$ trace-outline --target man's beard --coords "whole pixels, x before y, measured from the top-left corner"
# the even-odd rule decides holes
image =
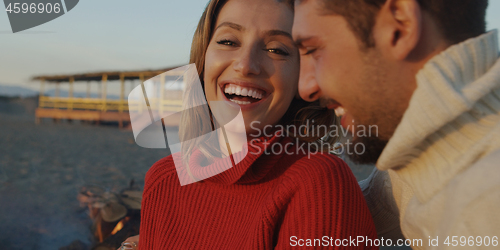
[[[347,156],[355,163],[360,164],[375,164],[380,156],[388,141],[381,139],[375,136],[376,137],[372,136],[368,137],[354,137],[352,143],[348,144],[348,148],[346,151]],[[359,144],[364,145],[364,150],[361,152],[359,152]],[[358,145],[358,147],[355,146]]]
[[[381,100],[358,106],[349,111],[353,112],[353,110],[358,111],[352,117],[361,117],[365,119],[357,119],[353,120],[353,124],[354,128],[368,128],[370,131],[366,134],[358,136],[356,131],[354,131],[352,143],[348,144],[346,154],[352,161],[358,164],[375,164],[388,142],[401,118],[394,116],[394,111],[385,105],[386,101],[379,101]],[[374,48],[365,54],[363,68],[363,73],[361,82],[365,83],[364,88],[364,93],[372,93],[380,98],[384,97],[388,92],[386,83],[388,68],[385,64],[379,51]],[[363,145],[364,150],[359,152],[360,145]]]

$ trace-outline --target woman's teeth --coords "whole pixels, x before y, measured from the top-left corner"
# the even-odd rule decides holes
[[[240,105],[247,105],[252,103],[249,101],[240,101],[232,99],[230,99],[230,101]]]
[[[250,97],[259,100],[263,98],[263,94],[260,90],[252,88],[238,86],[238,85],[231,84],[227,84],[225,87],[224,92],[227,94],[231,95],[235,95],[243,97]],[[251,102],[242,101],[238,101],[241,102],[245,103],[249,103]],[[236,100],[230,100],[239,104],[241,103],[236,102]]]

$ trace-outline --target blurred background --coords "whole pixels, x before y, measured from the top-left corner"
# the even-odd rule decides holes
[[[133,1],[129,0],[111,1],[81,0],[76,7],[59,18],[39,26],[13,34],[5,11],[0,11],[0,243],[0,249],[110,249],[137,228],[137,205],[144,182],[144,175],[153,163],[169,154],[166,149],[144,149],[135,144],[132,132],[126,123],[121,125],[114,120],[100,122],[91,119],[81,122],[71,119],[40,119],[36,125],[35,111],[39,104],[41,81],[32,79],[37,76],[66,76],[44,83],[43,94],[48,97],[87,97],[116,100],[127,96],[131,89],[139,83],[141,76],[146,79],[157,70],[174,68],[188,63],[191,40],[198,21],[206,4],[207,0],[163,1]],[[500,28],[500,0],[491,0],[487,16],[488,30]],[[114,72],[116,77],[121,77],[120,72],[135,72],[122,86],[119,79],[110,79],[103,93],[102,72]],[[351,166],[358,179],[363,179],[370,173],[373,166]],[[76,79],[74,84],[69,84],[70,79],[91,72],[101,72],[93,77]],[[57,105],[51,101],[46,105]]]

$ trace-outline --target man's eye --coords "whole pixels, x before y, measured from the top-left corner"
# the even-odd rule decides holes
[[[306,51],[303,55],[309,55],[313,53],[318,49],[314,48],[308,47],[307,46]]]
[[[234,46],[236,43],[232,41],[225,39],[223,40],[217,41],[217,44],[230,46]]]
[[[268,51],[275,54],[287,56],[290,54],[284,50],[276,48],[270,48],[272,49],[267,49],[267,51]]]

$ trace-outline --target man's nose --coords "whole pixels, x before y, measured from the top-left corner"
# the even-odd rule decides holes
[[[301,59],[300,71],[299,84],[298,88],[301,98],[308,102],[312,102],[318,100],[321,96],[321,90],[317,82],[315,73],[314,68],[312,64],[307,62],[307,59],[303,60]]]

